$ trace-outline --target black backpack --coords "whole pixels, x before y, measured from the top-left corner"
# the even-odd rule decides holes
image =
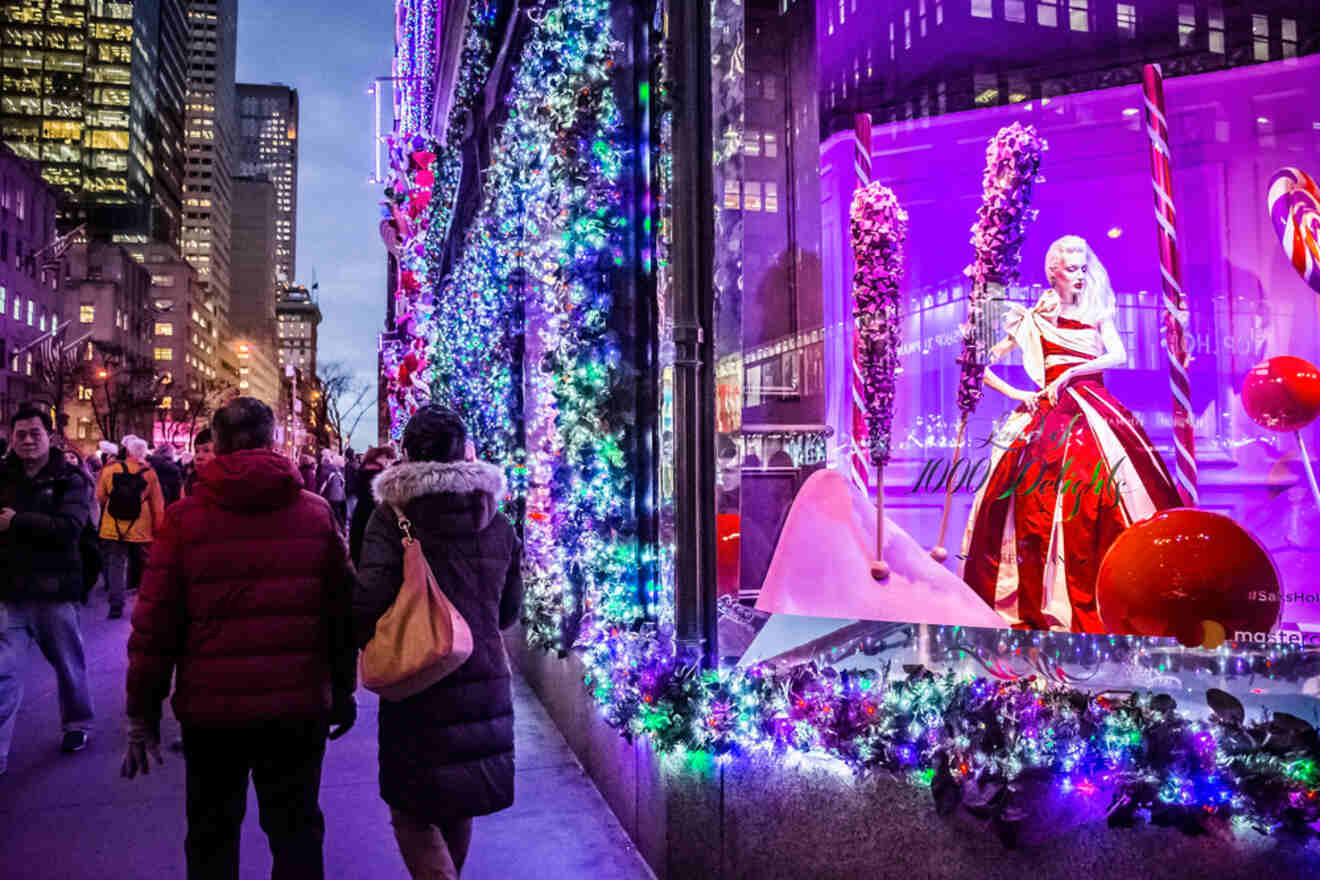
[[[113,520],[134,523],[141,516],[144,494],[149,490],[145,474],[151,470],[145,467],[135,473],[129,471],[126,463],[122,463],[120,472],[113,474],[105,511]]]

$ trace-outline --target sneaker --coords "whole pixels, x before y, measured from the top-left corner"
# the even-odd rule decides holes
[[[61,750],[66,753],[72,753],[80,751],[87,747],[89,736],[87,732],[79,730],[72,730],[65,733],[61,745]]]
[[[111,607],[108,614],[107,619],[121,619],[123,616],[123,607]]]

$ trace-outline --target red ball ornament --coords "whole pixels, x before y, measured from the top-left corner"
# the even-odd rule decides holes
[[[1243,383],[1242,399],[1245,410],[1254,421],[1268,429],[1280,432],[1292,432],[1306,427],[1320,415],[1320,369],[1303,359],[1291,356],[1278,356],[1256,365],[1248,371]]]
[[[1186,508],[1165,510],[1131,526],[1114,541],[1103,560],[1097,580],[1096,594],[1100,616],[1108,633],[1174,638],[1188,646],[1209,645],[1240,632],[1269,633],[1277,623],[1280,607],[1278,571],[1268,553],[1250,534],[1226,515]]]

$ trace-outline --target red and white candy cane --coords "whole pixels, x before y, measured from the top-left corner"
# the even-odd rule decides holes
[[[1269,183],[1267,199],[1269,213],[1280,242],[1289,260],[1306,283],[1320,294],[1320,186],[1307,174],[1297,167],[1287,167],[1275,172]]]
[[[1177,486],[1184,505],[1195,506],[1198,502],[1197,475],[1186,341],[1188,326],[1187,302],[1182,289],[1172,182],[1172,169],[1169,145],[1169,131],[1165,110],[1162,70],[1158,65],[1146,65],[1143,72],[1146,129],[1149,137],[1156,223],[1157,222],[1165,307],[1165,335],[1171,382]]]
[[[868,493],[871,482],[871,465],[862,439],[868,437],[861,356],[860,335],[854,327],[851,360],[850,394],[851,400],[851,440],[848,451],[850,480],[864,495]],[[855,119],[855,159],[856,189],[864,189],[871,181],[871,119],[869,114],[856,114]]]

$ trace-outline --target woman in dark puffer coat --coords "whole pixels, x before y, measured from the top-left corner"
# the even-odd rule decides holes
[[[505,493],[504,473],[497,466],[465,459],[466,431],[461,419],[448,409],[431,404],[414,415],[403,433],[404,461],[383,472],[373,484],[378,505],[367,526],[360,568],[361,587],[354,600],[355,633],[360,647],[370,641],[376,622],[394,602],[403,579],[402,535],[393,508],[405,513],[442,590],[470,625],[474,647],[470,659],[451,675],[415,696],[398,701],[381,699],[378,716],[381,796],[388,805],[402,855],[413,878],[458,878],[470,842],[473,817],[500,811],[513,803],[514,747],[511,673],[500,631],[517,621],[522,595],[519,542],[511,523],[495,509]]]

